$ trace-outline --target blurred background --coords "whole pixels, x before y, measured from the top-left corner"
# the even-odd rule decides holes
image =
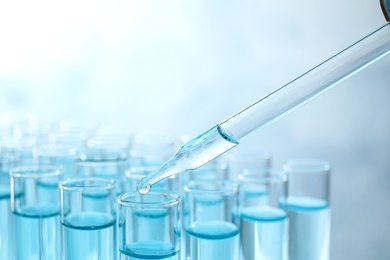
[[[4,125],[23,120],[52,122],[64,119],[105,124],[120,124],[135,131],[150,134],[185,134],[194,137],[296,77],[385,24],[379,2],[370,0],[286,1],[245,0],[241,1],[165,1],[67,1],[62,3],[50,1],[14,2],[0,2],[0,123]],[[272,153],[274,165],[279,166],[287,159],[297,157],[313,157],[328,160],[332,166],[332,210],[331,259],[390,259],[390,187],[390,55],[253,137],[236,149],[266,149]]]

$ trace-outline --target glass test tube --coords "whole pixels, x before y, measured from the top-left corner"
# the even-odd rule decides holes
[[[284,168],[288,176],[288,189],[287,200],[285,206],[289,216],[289,259],[293,260],[304,259],[314,259],[325,260],[329,259],[330,220],[331,218],[329,197],[330,199],[330,166],[328,162],[322,160],[310,159],[292,159],[285,163]]]
[[[238,180],[240,174],[244,169],[253,168],[270,168],[272,163],[272,154],[267,151],[258,149],[250,150],[245,150],[243,151],[239,148],[228,154],[229,175],[230,179],[234,180]]]
[[[33,152],[34,157],[34,161],[39,164],[55,165],[63,168],[64,176],[70,177],[75,175],[75,168],[76,150],[73,146],[62,144],[55,144],[51,145],[41,145],[35,148]]]
[[[10,200],[11,196],[10,183],[10,170],[19,166],[19,151],[17,147],[6,145],[5,144],[3,137],[0,141],[0,214],[1,218],[0,223],[0,259],[13,259],[14,247],[14,232],[13,227],[14,227],[12,214],[11,209]]]
[[[241,239],[241,247],[242,255],[245,260],[267,259],[278,260],[288,260],[288,217],[280,202],[285,200],[287,185],[287,178],[285,173],[282,169],[272,168],[249,168],[242,171],[239,176],[240,181],[241,199],[240,203],[241,211],[241,231],[240,235]]]
[[[180,232],[179,211],[180,197],[174,193],[156,192],[151,192],[145,195],[141,195],[136,192],[132,193],[126,193],[119,196],[117,217],[118,225],[118,240],[121,260],[151,259],[162,260],[176,260],[180,259]]]
[[[60,259],[60,247],[61,241],[59,221],[60,204],[58,184],[62,175],[62,171],[53,167],[37,166],[38,167],[12,169],[10,173],[11,183],[11,210],[14,216],[15,234],[15,244],[16,246],[15,259],[20,260],[30,259],[45,260]]]
[[[384,57],[390,53],[390,27],[389,22],[390,0],[381,0],[380,2],[387,22],[381,27],[352,45],[287,84],[283,86],[203,133],[182,146],[167,162],[158,169],[142,179],[139,183],[137,188],[140,193],[147,193],[152,185],[165,178],[174,174],[197,168],[236,146],[242,141],[260,131],[286,115],[319,96],[360,71]]]
[[[188,210],[184,220],[184,225],[186,240],[186,253],[187,259],[194,260],[215,259],[234,260],[239,259],[239,217],[238,219],[239,185],[237,182],[225,180],[193,180],[188,183],[185,188],[185,206]]]
[[[63,242],[62,245],[62,259],[72,260],[77,259],[99,259],[116,260],[116,229],[115,225],[116,221],[115,204],[116,206],[115,179],[110,179],[85,177],[87,178],[80,178],[70,179],[60,182],[61,206],[61,218]]]
[[[130,156],[131,162],[131,166],[148,166],[155,167],[159,166],[167,160],[175,150],[177,147],[178,140],[171,136],[159,135],[148,135],[136,134],[132,140]]]
[[[125,190],[124,186],[126,182],[125,177],[125,173],[128,166],[128,157],[126,153],[117,152],[111,153],[90,152],[90,153],[81,154],[76,160],[76,174],[77,176],[105,178],[112,178],[116,180],[116,189],[117,195],[121,194]]]

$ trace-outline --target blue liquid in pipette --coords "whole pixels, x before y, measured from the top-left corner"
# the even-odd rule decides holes
[[[165,260],[174,260],[179,259],[180,251],[176,250],[174,245],[170,243],[162,241],[155,240],[146,241],[136,242],[126,245],[125,245],[123,249],[120,249],[120,260],[131,260],[144,259]]]
[[[284,210],[267,206],[251,206],[243,209],[241,213],[241,238],[242,252],[245,260],[254,260],[258,259],[275,260],[280,260],[287,259],[288,235],[288,220],[286,212]]]
[[[59,208],[55,205],[42,205],[38,206],[21,208],[19,212],[14,212],[15,221],[16,243],[16,259],[32,259],[43,260],[60,259],[60,241]]]
[[[108,260],[115,259],[116,251],[117,250],[115,240],[115,225],[116,221],[115,218],[107,214],[92,212],[85,212],[80,214],[66,217],[64,222],[67,224],[62,223],[64,243],[66,248],[64,253],[66,259],[72,260],[75,259],[106,259]]]
[[[141,194],[145,194],[149,192],[152,185],[170,176],[184,171],[196,169],[217,157],[225,152],[238,145],[238,141],[230,134],[218,125],[217,125],[189,142],[183,145],[175,155],[166,163],[156,171],[151,173],[143,178],[137,185],[137,191]]]
[[[202,222],[196,222],[186,229],[186,236],[188,248],[187,256],[190,259],[215,260],[215,259],[234,260],[238,259],[239,251],[239,229],[232,223],[221,221],[204,221]]]
[[[329,258],[330,208],[326,201],[318,199],[306,197],[292,197],[287,200],[287,210],[289,218],[289,255],[291,260],[304,259],[314,259],[325,260]]]

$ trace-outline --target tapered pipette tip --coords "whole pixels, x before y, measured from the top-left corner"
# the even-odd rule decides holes
[[[151,189],[151,185],[148,183],[146,183],[142,180],[141,179],[137,185],[137,189],[138,193],[142,194],[143,195],[147,194],[150,190]]]

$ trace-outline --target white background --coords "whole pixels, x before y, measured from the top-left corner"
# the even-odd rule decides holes
[[[344,0],[310,1],[300,0],[264,1],[199,0],[195,1],[68,1],[64,2],[42,1],[4,1],[0,3],[0,119],[15,121],[35,116],[42,120],[70,119],[101,122],[105,124],[120,123],[142,132],[197,135],[289,81],[385,24],[378,1],[366,0]],[[271,151],[276,167],[292,157],[314,157],[328,160],[332,165],[332,224],[331,259],[390,259],[390,187],[390,56],[383,59],[292,114],[261,132],[238,148],[259,147]]]

